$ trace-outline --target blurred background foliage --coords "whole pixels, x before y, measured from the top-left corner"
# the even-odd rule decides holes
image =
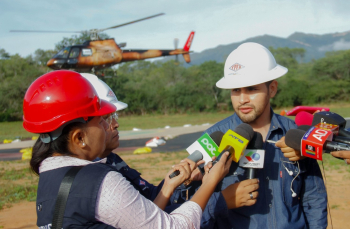
[[[197,112],[223,111],[232,110],[230,98],[230,90],[221,90],[214,85],[223,75],[224,63],[218,63],[214,61],[207,61],[200,65],[191,65],[179,63],[171,60],[166,62],[156,61],[140,61],[123,63],[114,68],[106,69],[103,73],[106,77],[102,78],[115,92],[119,100],[128,103],[129,107],[121,113],[138,115],[151,114],[179,114]],[[322,103],[345,102],[350,101],[350,50],[330,52],[323,58],[303,64],[303,58],[306,50],[299,48],[269,48],[275,57],[277,62],[290,70],[285,76],[278,79],[279,86],[277,96],[271,100],[273,108],[291,107],[299,105],[313,105]],[[56,46],[56,50],[36,50],[35,53],[24,58],[18,55],[11,55],[4,50],[0,48],[0,121],[17,121],[22,119],[22,108],[23,98],[27,88],[36,78],[45,73],[51,71],[46,66],[47,61],[62,47],[78,43],[86,37],[63,38]]]

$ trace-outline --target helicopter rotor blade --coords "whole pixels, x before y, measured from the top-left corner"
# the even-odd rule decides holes
[[[166,14],[164,13],[161,13],[147,17],[132,21],[118,25],[110,27],[104,29],[100,29],[99,32],[106,31],[104,30],[112,29],[127,25],[135,23],[141,21],[153,18],[159,16]]]
[[[31,32],[46,33],[81,33],[85,31],[51,31],[35,30],[10,30],[10,32]]]

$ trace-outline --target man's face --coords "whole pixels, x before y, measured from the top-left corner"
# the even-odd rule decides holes
[[[104,157],[108,156],[108,154],[118,147],[119,147],[119,131],[116,129],[120,126],[115,118],[113,118],[113,113],[102,117],[110,123],[108,128],[106,131],[106,148],[103,154],[100,158],[104,158]]]
[[[261,83],[263,84],[255,85],[250,87],[233,89],[231,91],[231,99],[233,107],[236,113],[239,117],[244,123],[251,123],[258,119],[264,112],[268,112],[270,108],[269,103],[269,99],[271,98],[271,94],[268,87],[265,83]],[[277,81],[271,82],[273,83]]]

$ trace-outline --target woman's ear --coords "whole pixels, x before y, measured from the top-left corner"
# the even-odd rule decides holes
[[[270,83],[269,88],[269,94],[270,98],[272,98],[276,95],[277,91],[278,83],[276,80],[274,80]]]
[[[71,132],[70,139],[72,144],[79,147],[79,148],[83,148],[87,145],[86,144],[84,140],[85,134],[82,129],[78,128],[76,128]]]

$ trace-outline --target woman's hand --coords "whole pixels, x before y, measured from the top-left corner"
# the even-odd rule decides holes
[[[244,206],[250,206],[255,204],[257,200],[258,195],[259,181],[258,179],[249,179],[240,182],[229,185],[227,188],[222,191],[222,193],[226,202],[228,209],[238,208]]]
[[[187,159],[182,160],[179,164],[173,166],[173,169],[166,174],[164,182],[163,187],[166,187],[167,193],[171,194],[170,195],[169,197],[170,197],[175,189],[184,182],[190,179],[192,172],[197,168],[197,164],[191,160],[186,158]],[[179,175],[176,176],[170,179],[169,175],[175,171],[180,171]]]
[[[210,162],[204,167],[205,171],[205,174],[203,178],[202,183],[209,182],[215,182],[216,184],[220,182],[229,171],[230,165],[231,167],[232,160],[231,158],[227,159],[229,155],[229,153],[227,150],[222,156],[220,160],[213,166],[212,167],[212,163]]]

